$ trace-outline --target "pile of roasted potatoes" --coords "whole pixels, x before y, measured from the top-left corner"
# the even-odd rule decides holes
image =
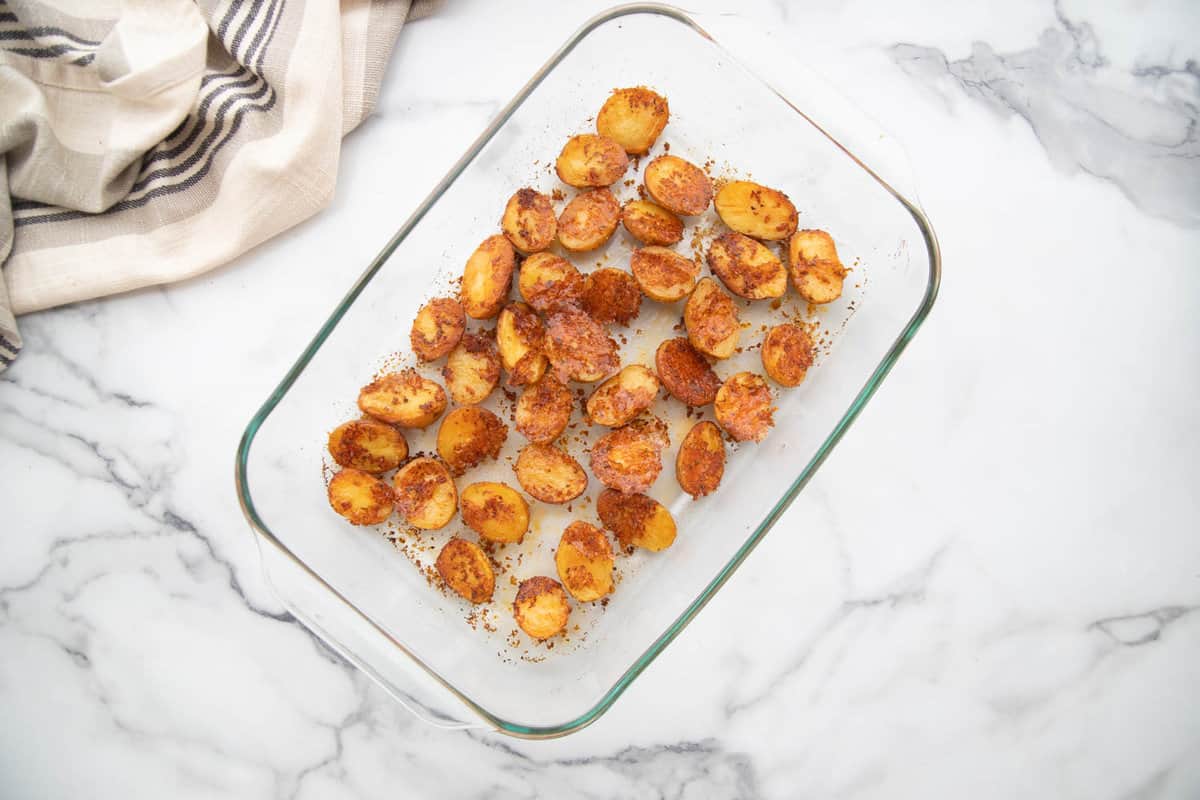
[[[675,452],[675,476],[682,490],[697,499],[717,491],[725,468],[726,441],[761,442],[773,426],[773,392],[765,376],[747,371],[720,377],[713,365],[738,353],[744,331],[733,296],[771,304],[792,287],[809,304],[826,304],[840,297],[846,273],[831,236],[822,230],[798,230],[798,211],[785,193],[750,181],[714,182],[705,170],[674,154],[659,155],[645,166],[640,197],[621,205],[609,187],[625,177],[631,158],[646,155],[670,119],[667,99],[644,86],[614,90],[596,116],[596,132],[570,137],[554,162],[559,179],[579,191],[557,213],[551,196],[531,188],[519,188],[504,206],[499,233],[486,238],[465,261],[459,296],[430,299],[411,322],[411,348],[421,363],[444,359],[444,386],[409,369],[384,375],[363,387],[357,401],[364,418],[343,423],[329,434],[328,450],[340,468],[327,485],[331,507],[354,525],[378,525],[397,512],[413,528],[433,530],[448,526],[456,515],[481,539],[498,544],[519,542],[530,528],[530,501],[565,505],[586,492],[589,471],[556,442],[568,427],[576,402],[569,384],[595,384],[583,406],[589,423],[610,429],[593,443],[587,468],[606,488],[596,500],[596,522],[576,519],[563,530],[554,556],[558,579],[540,575],[520,581],[513,608],[514,619],[528,635],[541,641],[566,629],[572,604],[599,601],[614,591],[612,532],[623,551],[638,547],[658,552],[673,544],[677,527],[668,509],[646,494],[659,476],[670,443],[665,423],[647,412],[662,389],[690,408],[712,405],[716,421],[696,421]],[[681,305],[684,335],[658,344],[653,364],[621,364],[609,326],[629,326],[645,301]],[[491,560],[478,543],[455,536],[440,550],[435,569],[448,587],[472,604],[491,601],[496,579]],[[776,385],[795,387],[813,363],[814,346],[806,327],[785,321],[767,329],[760,342],[763,371]],[[512,421],[526,441],[514,463],[517,488],[502,482],[466,482],[471,468],[497,458],[510,432],[507,423],[481,405],[503,381],[519,393]],[[639,242],[627,270],[609,267],[582,274],[566,255],[596,250],[607,242],[620,224]],[[726,228],[702,254],[674,250],[685,237],[685,219],[705,212],[712,205]],[[423,429],[439,421],[435,455],[410,456],[403,429]],[[468,331],[467,320],[494,320],[494,330]],[[509,299],[515,273],[520,302]]]

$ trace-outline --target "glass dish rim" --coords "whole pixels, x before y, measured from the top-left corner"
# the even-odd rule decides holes
[[[789,100],[787,96],[725,48],[684,10],[659,3],[633,3],[611,7],[588,20],[563,44],[501,110],[363,271],[244,429],[236,451],[235,484],[241,512],[260,544],[265,540],[380,634],[463,704],[499,732],[519,738],[538,739],[561,737],[582,729],[602,716],[657,656],[681,633],[757,546],[808,483],[881,384],[928,315],[937,296],[941,277],[941,255],[936,236],[920,205],[904,196]],[[712,42],[832,142],[906,208],[921,231],[929,256],[929,273],[922,301],[822,444],[769,513],[704,589],[588,710],[573,719],[554,725],[527,726],[498,717],[464,694],[329,583],[272,532],[258,514],[251,495],[247,473],[249,450],[260,428],[367,285],[401,243],[531,93],[579,42],[597,27],[618,18],[637,14],[654,14],[674,19]],[[389,689],[382,677],[354,657],[354,663]],[[297,617],[324,639],[332,636],[306,621],[307,614]]]

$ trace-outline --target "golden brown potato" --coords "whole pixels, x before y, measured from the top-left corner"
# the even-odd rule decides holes
[[[654,416],[636,420],[599,438],[592,447],[590,463],[594,475],[605,485],[626,493],[646,492],[656,480],[662,469],[661,451],[669,445],[666,425]]]
[[[566,452],[552,445],[531,443],[521,450],[514,468],[518,481],[529,495],[543,502],[554,504],[566,503],[578,497],[586,490],[587,476],[581,465]]]
[[[784,323],[771,328],[764,339],[761,350],[762,363],[768,376],[783,386],[794,387],[802,382],[813,362],[813,344],[807,331],[801,326],[791,323]]]
[[[454,474],[459,474],[478,464],[486,458],[497,458],[507,436],[508,428],[493,412],[477,406],[467,406],[454,409],[442,421],[437,434],[437,452]]]
[[[684,337],[663,341],[656,350],[656,373],[663,386],[676,398],[692,407],[703,406],[713,402],[722,383],[703,355]]]
[[[502,543],[519,542],[528,530],[530,519],[528,504],[519,493],[504,483],[490,482],[478,482],[468,486],[462,491],[460,503],[463,522],[482,537],[491,541]]]
[[[597,132],[617,142],[629,155],[642,155],[648,152],[668,122],[669,108],[666,98],[643,86],[629,88],[616,89],[605,102],[596,118]]]
[[[517,429],[531,441],[538,443],[549,443],[555,440],[568,425],[574,405],[574,401],[570,391],[552,374],[545,374],[538,382],[525,388],[517,403],[514,416]]]
[[[714,198],[714,205],[718,214],[724,223],[734,231],[760,240],[777,241],[785,239],[795,232],[798,222],[797,210],[788,197],[779,191],[748,181],[732,181],[723,185]]]
[[[524,253],[531,253],[543,250],[551,245],[555,239],[557,228],[556,216],[549,197],[530,188],[521,188],[508,200],[501,222],[501,229],[512,245],[518,250]]]
[[[516,257],[512,245],[504,235],[494,235],[484,240],[469,258],[464,269],[461,291],[462,303],[466,314],[475,319],[489,319],[496,316],[504,306],[511,284],[512,275],[516,265]]]
[[[555,553],[555,562],[558,574],[563,586],[577,601],[588,602],[597,600],[612,592],[614,587],[613,578],[614,561],[613,554],[608,538],[602,530],[586,522],[575,521],[564,530]]]
[[[594,382],[614,373],[619,367],[616,343],[602,326],[584,312],[577,309],[568,308],[550,314],[547,319],[545,349],[556,374],[563,383],[569,379],[584,382]]]
[[[688,216],[700,214],[706,210],[713,197],[712,182],[702,169],[676,156],[664,155],[656,158],[647,165],[644,176],[645,186],[652,198],[660,205],[677,214]]]
[[[579,305],[584,291],[584,278],[569,261],[553,254],[543,252],[533,254],[521,264],[518,279],[518,287],[522,296],[531,307],[543,313],[568,305]]]
[[[328,486],[328,499],[332,508],[354,525],[375,525],[386,521],[393,511],[395,499],[393,493],[386,483],[367,473],[353,468],[346,468],[334,475]]]
[[[773,425],[772,395],[768,385],[761,376],[748,372],[740,372],[727,379],[718,392],[714,402],[715,415],[722,428],[736,441],[762,441]]]
[[[827,232],[820,230],[800,230],[793,235],[789,244],[789,263],[792,280],[797,291],[806,301],[816,304],[828,303],[840,297],[847,272],[839,258],[832,238]]]
[[[620,216],[620,207],[612,192],[604,188],[579,193],[566,207],[558,219],[558,240],[563,247],[574,252],[583,252],[598,248],[608,240],[616,229]]]
[[[396,468],[408,455],[407,441],[401,433],[390,425],[372,420],[364,419],[344,423],[333,430],[328,436],[328,448],[331,455],[339,465],[370,473],[380,473]]]
[[[501,312],[497,323],[496,336],[498,349],[503,366],[509,372],[508,385],[518,386],[537,382],[545,372],[548,362],[544,352],[545,336],[541,318],[525,303],[518,302],[510,304]]]
[[[653,371],[644,366],[635,364],[626,366],[594,390],[586,402],[586,409],[589,418],[593,423],[610,427],[619,427],[628,423],[654,403],[659,387],[659,382]]]
[[[421,361],[431,361],[449,353],[459,342],[465,329],[465,320],[464,309],[458,301],[451,298],[435,298],[421,308],[413,321],[410,336],[413,351]]]
[[[631,270],[641,289],[651,299],[666,303],[676,302],[689,294],[695,286],[700,267],[693,261],[665,247],[649,246],[635,250],[631,259]]]
[[[639,314],[642,296],[638,283],[631,274],[618,268],[607,267],[596,270],[586,276],[582,298],[582,309],[600,324],[609,324],[614,323],[626,326]]]
[[[555,635],[566,628],[571,609],[566,592],[558,582],[546,576],[536,576],[520,582],[513,606],[514,617],[520,628],[533,638],[543,640]]]
[[[477,544],[456,537],[450,539],[439,553],[435,563],[437,571],[445,583],[457,594],[474,604],[484,603],[491,600],[495,586],[495,575],[487,556]]]
[[[605,136],[589,134],[581,134],[570,138],[556,159],[556,172],[563,182],[578,188],[608,187],[622,177],[628,167],[628,157],[620,144]]]
[[[365,414],[380,420],[411,428],[424,428],[436,420],[446,408],[447,402],[445,391],[435,382],[419,375],[415,370],[409,369],[396,373],[386,374],[361,389],[358,399],[358,406]]]
[[[707,277],[700,280],[684,306],[684,321],[689,340],[696,349],[705,354],[720,359],[730,358],[736,351],[741,328],[736,305],[731,297],[722,290],[716,281]]]
[[[674,519],[666,508],[645,494],[625,494],[612,489],[605,489],[597,499],[597,513],[604,526],[613,532],[624,550],[637,546],[657,552],[668,548],[676,538],[677,531]]]
[[[393,480],[396,497],[396,509],[412,527],[429,530],[440,529],[450,522],[457,510],[457,492],[453,479],[445,465],[435,459],[427,457],[419,457],[411,460],[398,471]]]
[[[494,339],[490,336],[468,332],[464,334],[458,345],[450,353],[442,373],[450,397],[459,405],[477,405],[483,403],[498,384],[501,373],[501,362]]]
[[[678,451],[675,465],[677,480],[681,488],[686,492],[697,498],[713,493],[718,487],[723,476],[725,461],[725,447],[721,432],[717,425],[709,421],[701,421],[694,426],[685,437]]]
[[[677,243],[683,239],[683,223],[675,214],[651,202],[643,200],[630,200],[622,209],[622,223],[629,233],[645,245],[660,246],[669,246]]]
[[[760,242],[738,233],[725,233],[712,242],[707,257],[709,267],[732,293],[753,300],[781,297],[787,290],[787,271],[780,259],[767,247]]]

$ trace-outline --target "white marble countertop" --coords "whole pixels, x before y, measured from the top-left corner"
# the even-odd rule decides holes
[[[789,46],[906,144],[945,254],[944,286],[932,316],[872,403],[795,505],[722,592],[597,724],[564,740],[532,742],[426,728],[289,618],[267,588],[232,490],[233,450],[244,425],[346,286],[488,120],[598,3],[452,2],[439,16],[404,29],[376,116],[346,141],[335,203],[321,216],[213,274],[186,284],[24,317],[25,353],[0,380],[0,709],[0,796],[15,798],[773,797],[1180,798],[1200,796],[1200,109],[1200,7],[1183,0],[1146,3],[1016,2],[995,13],[953,2],[746,3],[740,12]],[[786,580],[796,561],[835,578],[818,590]]]

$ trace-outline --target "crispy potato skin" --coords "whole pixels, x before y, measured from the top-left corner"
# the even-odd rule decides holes
[[[449,354],[442,375],[451,398],[460,405],[478,405],[485,401],[498,384],[501,373],[501,362],[493,337],[482,334],[465,333],[459,343]]]
[[[707,405],[713,402],[722,383],[703,355],[692,346],[688,339],[680,337],[662,342],[656,350],[656,372],[663,386],[677,399],[689,406],[695,407]]]
[[[560,381],[574,380],[582,382],[594,382],[614,373],[619,367],[616,343],[602,326],[583,311],[568,308],[550,314],[547,319],[545,351]]]
[[[453,479],[445,465],[433,458],[419,457],[411,460],[398,471],[393,480],[396,497],[396,508],[410,526],[428,530],[440,529],[450,522],[457,510],[457,492]]]
[[[351,468],[347,468],[340,471],[332,477],[328,487],[328,500],[333,510],[355,525],[375,525],[384,522],[392,513],[395,501],[393,493],[386,483],[365,472]]]
[[[527,635],[540,640],[546,639],[557,634],[566,628],[571,609],[565,590],[557,581],[545,576],[536,576],[520,582],[513,606],[514,617],[518,625]]]
[[[515,411],[516,429],[533,442],[546,444],[554,441],[568,425],[574,405],[574,400],[569,390],[552,374],[546,374],[536,383],[525,388],[518,401]]]
[[[507,202],[501,221],[501,229],[515,249],[523,253],[532,253],[543,250],[553,243],[557,230],[556,216],[549,197],[531,188],[526,187],[518,190]]]
[[[658,246],[669,246],[680,242],[683,237],[683,223],[675,214],[651,202],[642,200],[632,200],[627,202],[622,211],[622,223],[629,233],[645,245]]]
[[[328,436],[328,449],[334,460],[341,466],[377,474],[396,468],[408,455],[408,446],[403,434],[390,425],[372,420],[364,419],[344,423],[333,430]]]
[[[761,441],[768,433],[773,424],[773,411],[771,391],[762,377],[750,372],[740,372],[727,379],[718,392],[714,404],[714,412],[721,427],[736,441]]]
[[[786,239],[795,232],[798,224],[798,212],[786,194],[750,181],[732,181],[723,185],[714,198],[714,207],[724,223],[734,231],[760,240],[775,241]]]
[[[661,452],[669,443],[666,426],[661,420],[652,417],[639,419],[625,426],[612,431],[599,438],[592,447],[590,463],[594,475],[608,487],[627,493],[646,492],[658,477],[662,469]]]
[[[608,538],[602,530],[586,522],[577,521],[570,524],[563,533],[555,554],[555,563],[561,583],[572,596],[580,602],[589,602],[597,600],[612,592],[614,587],[612,575],[614,564],[613,554]]]
[[[523,262],[519,270],[518,287],[524,300],[537,311],[544,313],[566,306],[579,305],[584,292],[584,278],[569,261],[553,254],[543,252],[533,254]]]
[[[695,262],[665,247],[649,246],[634,250],[631,259],[631,270],[640,288],[648,297],[659,302],[669,303],[678,301],[686,296],[694,289],[700,268]]]
[[[599,323],[626,326],[638,315],[641,305],[642,294],[636,279],[628,272],[614,267],[604,267],[586,275],[581,303],[583,310]]]
[[[786,323],[772,327],[764,339],[761,350],[761,359],[768,376],[783,386],[792,387],[799,385],[804,379],[808,370],[813,364],[814,347],[808,332],[801,326],[791,323]]]
[[[498,319],[496,335],[498,348],[502,363],[509,373],[507,384],[514,386],[525,385],[536,382],[544,373],[548,364],[545,352],[545,332],[540,318],[526,303],[511,303],[502,311]]]
[[[831,302],[841,296],[844,281],[847,271],[838,256],[832,237],[826,231],[808,229],[795,232],[789,243],[789,266],[793,283],[798,293],[808,302],[818,304]]]
[[[619,203],[608,188],[600,188],[580,193],[567,204],[558,220],[558,240],[563,247],[574,252],[584,252],[598,248],[609,239],[617,227],[621,213]]]
[[[582,134],[569,138],[556,160],[556,171],[561,181],[577,188],[606,187],[620,179],[628,167],[628,157],[621,145],[611,139],[601,135]]]
[[[578,497],[586,490],[588,479],[581,465],[567,453],[552,445],[532,443],[522,449],[514,466],[518,481],[528,494],[541,501],[552,504],[566,503]]]
[[[437,452],[454,474],[459,474],[487,459],[497,458],[507,436],[508,428],[492,411],[476,406],[458,407],[445,416],[439,428],[437,438]]]
[[[420,309],[412,325],[410,339],[413,351],[421,361],[431,361],[449,353],[459,342],[465,329],[465,315],[463,307],[457,300],[450,298],[435,298]]]
[[[489,319],[495,317],[504,306],[511,284],[512,275],[516,265],[516,256],[511,244],[504,235],[494,235],[484,240],[469,258],[466,264],[462,281],[461,300],[466,314],[475,319]]]
[[[446,408],[447,402],[445,392],[440,385],[419,375],[415,370],[409,369],[396,373],[388,373],[361,389],[358,400],[358,406],[363,413],[382,421],[410,428],[423,428],[435,421]]]
[[[700,280],[685,304],[684,320],[689,340],[696,349],[705,354],[718,359],[730,358],[735,353],[741,330],[737,307],[731,297],[722,290],[716,281],[706,277]]]
[[[635,364],[622,368],[618,374],[611,377],[593,391],[586,403],[587,416],[593,423],[610,427],[619,427],[625,425],[653,404],[660,385],[657,376],[647,367]]]
[[[597,513],[603,525],[615,534],[622,548],[628,550],[636,545],[657,552],[670,547],[676,536],[676,524],[669,511],[662,505],[645,494],[625,494],[612,489],[605,489],[597,499]]]
[[[643,155],[649,151],[669,120],[669,106],[666,98],[643,86],[615,90],[605,102],[596,118],[597,131],[621,145],[629,155]]]
[[[652,160],[646,167],[644,181],[647,191],[659,205],[677,214],[687,216],[698,215],[706,210],[713,198],[713,188],[711,180],[700,168],[677,156],[663,155]]]
[[[787,291],[787,271],[778,257],[763,244],[747,236],[737,233],[726,233],[714,240],[711,245],[707,257],[709,267],[733,294],[752,300],[781,297]]]
[[[439,553],[435,563],[436,568],[443,581],[456,593],[473,604],[478,604],[490,601],[494,592],[495,582],[495,575],[487,556],[477,544],[458,538],[451,538]]]
[[[726,456],[724,442],[720,428],[711,421],[701,421],[691,428],[681,444],[676,459],[676,474],[678,483],[683,490],[697,499],[715,492],[723,476]]]
[[[479,482],[467,486],[461,494],[460,503],[463,522],[482,537],[491,541],[502,543],[519,542],[528,530],[530,520],[528,504],[518,492],[504,483],[490,482]]]

